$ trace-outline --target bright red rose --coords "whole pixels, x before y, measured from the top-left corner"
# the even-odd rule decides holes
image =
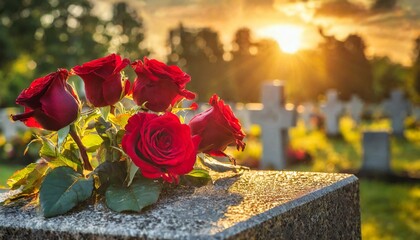
[[[43,128],[49,130],[56,131],[68,125],[77,119],[79,111],[78,99],[70,85],[66,82],[70,73],[65,69],[59,69],[58,71],[41,78],[34,80],[28,88],[22,91],[16,100],[16,103],[25,107],[25,113],[21,114],[13,115],[12,118],[15,121],[19,120],[25,123],[29,127],[34,127]]]
[[[137,77],[134,83],[133,92],[133,98],[137,105],[142,106],[146,101],[146,107],[150,110],[157,112],[162,112],[168,109],[170,105],[174,105],[183,98],[191,99],[195,99],[195,94],[185,89],[186,85],[190,80],[190,76],[184,72],[177,66],[169,66],[156,60],[144,58],[144,62],[138,61],[131,64],[136,73]]]
[[[125,128],[126,132],[122,139],[122,146],[124,150],[141,171],[144,177],[155,179],[161,177],[168,182],[178,182],[178,176],[187,173],[191,171],[196,160],[196,156],[199,137],[191,137],[190,128],[186,124],[181,124],[177,116],[171,113],[166,113],[160,116],[149,113],[139,113],[130,117]]]
[[[227,146],[236,144],[238,150],[244,150],[246,144],[242,141],[246,134],[242,131],[240,123],[231,110],[230,106],[224,104],[223,100],[219,99],[217,95],[214,95],[210,98],[209,103],[212,107],[205,111],[193,117],[189,123],[191,130],[193,136],[199,136],[201,140],[198,151],[210,154],[212,155],[225,156],[223,152]]]
[[[122,60],[120,56],[115,54],[112,54],[105,57],[94,60],[83,64],[84,65],[74,67],[73,70],[75,74],[81,77],[84,82],[87,100],[96,107],[102,107],[112,105],[116,103],[128,93],[130,85],[130,82],[122,79],[121,72],[130,62],[127,58]]]

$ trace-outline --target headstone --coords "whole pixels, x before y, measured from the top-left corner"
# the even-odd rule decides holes
[[[312,118],[315,111],[315,107],[313,103],[307,102],[303,104],[303,110],[300,114],[300,116],[303,121],[306,128],[307,129],[312,130]]]
[[[237,103],[233,109],[235,115],[241,123],[242,127],[245,131],[249,131],[251,127],[252,123],[251,122],[251,118],[249,110],[246,108],[244,104],[238,103]]]
[[[23,123],[19,121],[13,122],[10,117],[13,114],[17,114],[19,110],[16,108],[6,108],[0,110],[0,129],[4,136],[7,142],[8,142],[19,136],[19,131],[23,131],[27,129]]]
[[[360,171],[362,174],[373,175],[387,175],[391,174],[390,161],[391,160],[390,153],[390,137],[388,132],[382,131],[367,131],[363,133],[363,163]]]
[[[323,111],[325,116],[326,131],[327,135],[331,136],[335,136],[339,135],[339,121],[344,109],[343,103],[338,99],[338,95],[337,91],[331,89],[327,91],[327,101],[323,107]]]
[[[363,103],[361,99],[356,95],[352,95],[351,99],[350,100],[347,105],[347,111],[356,124],[360,124],[363,110]]]
[[[391,97],[390,99],[385,101],[384,104],[384,110],[391,119],[392,125],[392,133],[397,136],[403,136],[404,132],[404,123],[405,119],[408,115],[410,106],[409,107],[409,103],[404,97],[404,93],[400,90],[393,90],[391,93]]]
[[[420,122],[420,106],[413,106],[412,109],[412,115],[415,120],[415,121]]]
[[[286,110],[284,106],[285,102],[284,95],[284,84],[280,81],[276,81],[263,84],[262,89],[262,97],[263,109],[259,111],[251,111],[251,121],[261,126],[262,133],[263,152],[260,167],[264,169],[272,168],[277,169],[284,169],[286,162],[286,152],[288,141],[288,129],[296,124],[295,114],[294,111]]]
[[[0,239],[197,239],[361,239],[358,178],[348,174],[265,171],[245,171],[242,175],[234,177],[229,173],[213,177],[215,183],[200,188],[184,187],[162,193],[158,202],[141,213],[118,213],[109,210],[102,201],[87,204],[71,211],[64,215],[51,218],[43,218],[34,207],[0,207]],[[0,194],[0,201],[5,198],[6,194]]]

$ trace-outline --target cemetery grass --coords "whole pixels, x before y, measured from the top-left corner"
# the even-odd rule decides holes
[[[360,199],[362,223],[362,239],[417,239],[420,235],[420,184],[393,183],[360,179]],[[303,149],[311,154],[313,159],[312,164],[291,166],[291,170],[331,172],[342,172],[347,170],[354,171],[360,168],[362,161],[362,130],[390,130],[390,122],[386,120],[362,123],[357,129],[351,119],[343,118],[340,123],[341,138],[329,138],[321,131],[307,131],[301,123],[290,131],[291,146],[297,149]],[[405,139],[391,137],[391,167],[396,172],[403,172],[419,176],[420,172],[420,129],[406,128],[405,133]]]
[[[395,183],[387,183],[379,181],[366,180],[362,179],[360,182],[360,200],[362,227],[362,239],[379,239],[383,240],[400,239],[417,239],[420,235],[420,185]]]
[[[362,223],[362,239],[417,239],[420,234],[420,184],[393,183],[360,179],[360,199]],[[390,122],[386,120],[378,120],[374,122],[363,122],[361,126],[356,128],[351,119],[343,118],[340,123],[341,138],[329,138],[320,130],[308,131],[300,121],[295,128],[290,130],[290,143],[293,149],[304,150],[311,155],[313,161],[309,164],[298,164],[290,166],[287,170],[326,172],[337,172],[356,171],[362,165],[362,130],[390,130]],[[397,172],[403,172],[420,175],[420,129],[406,128],[405,133],[406,139],[391,138],[391,147],[392,169]],[[244,153],[235,154],[238,160],[245,159],[247,163],[260,159],[262,151],[262,146],[258,139],[260,129],[254,126],[248,134],[247,147]]]

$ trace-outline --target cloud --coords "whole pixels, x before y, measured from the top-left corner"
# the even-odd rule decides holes
[[[359,34],[365,39],[371,53],[375,54],[390,55],[394,59],[401,62],[408,63],[408,57],[411,52],[413,38],[420,34],[420,7],[419,0],[396,0],[396,4],[386,5],[380,5],[389,7],[384,10],[372,10],[376,0],[124,0],[140,12],[145,21],[146,33],[146,45],[155,50],[163,58],[167,50],[163,46],[167,45],[168,30],[177,26],[182,21],[186,27],[210,27],[219,32],[223,42],[227,44],[231,42],[235,31],[239,28],[245,26],[251,28],[254,32],[258,29],[273,25],[280,25],[285,24],[296,25],[305,28],[305,37],[311,40],[307,42],[317,42],[317,25],[324,26],[328,35],[334,35],[341,39],[350,34]],[[121,0],[106,0],[111,3]]]
[[[369,14],[369,11],[364,5],[357,3],[350,2],[346,0],[338,0],[334,1],[330,1],[324,2],[317,8],[316,9],[316,16],[329,16],[342,18],[346,18],[350,17],[352,18],[365,16]]]

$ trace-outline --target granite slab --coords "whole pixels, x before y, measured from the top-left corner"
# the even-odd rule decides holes
[[[62,216],[47,218],[42,217],[35,208],[26,206],[0,207],[0,239],[361,239],[358,180],[354,175],[344,174],[277,171],[246,171],[242,175],[224,174],[213,175],[214,183],[200,188],[182,187],[163,193],[159,201],[140,214],[130,213],[117,213],[109,210],[103,202],[87,203]],[[1,193],[0,200],[4,199],[10,193]]]

